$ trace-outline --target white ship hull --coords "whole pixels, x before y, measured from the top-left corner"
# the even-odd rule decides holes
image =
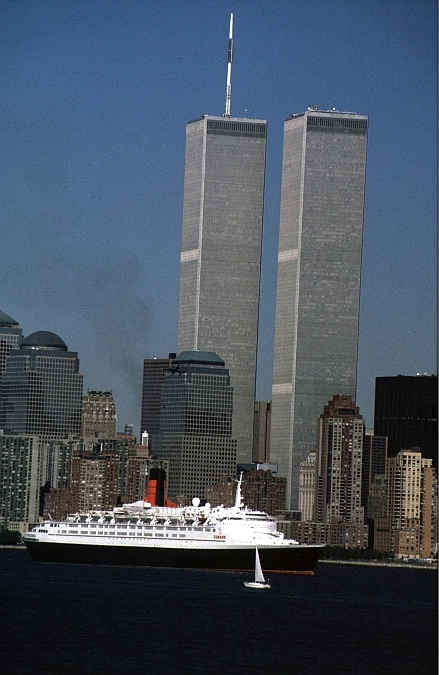
[[[292,540],[286,540],[276,527],[276,520],[265,513],[248,510],[241,503],[239,485],[235,507],[218,507],[211,509],[210,505],[179,508],[155,507],[142,502],[115,509],[111,512],[96,512],[71,516],[65,521],[41,523],[23,537],[29,553],[36,561],[93,564],[246,571],[254,568],[255,550],[258,549],[263,570],[269,572],[312,574],[325,546],[300,544]]]

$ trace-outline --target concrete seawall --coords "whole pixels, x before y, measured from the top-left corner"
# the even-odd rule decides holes
[[[319,559],[319,563],[345,565],[375,566],[379,566],[399,568],[409,568],[433,570],[438,571],[438,566],[437,561],[430,563],[417,563],[414,561],[409,562],[395,561],[396,562],[390,561],[354,560]]]

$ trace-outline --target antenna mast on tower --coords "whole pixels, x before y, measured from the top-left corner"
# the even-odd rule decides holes
[[[230,26],[229,30],[228,51],[228,58],[227,81],[225,99],[226,100],[225,111],[224,117],[230,117],[231,115],[230,111],[231,97],[231,70],[232,66],[233,46],[233,12],[230,16]]]

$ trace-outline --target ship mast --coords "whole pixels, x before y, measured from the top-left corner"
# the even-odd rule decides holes
[[[230,107],[231,103],[231,71],[232,67],[233,45],[233,12],[230,16],[229,38],[228,43],[228,57],[227,80],[225,99],[226,101],[225,108],[225,112],[224,117],[231,117]]]
[[[239,509],[243,508],[243,504],[242,497],[241,489],[243,473],[241,471],[239,479],[237,483],[235,498],[235,502],[234,506]]]

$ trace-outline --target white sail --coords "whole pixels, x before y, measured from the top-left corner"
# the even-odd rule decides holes
[[[262,569],[259,556],[258,548],[255,548],[255,576],[254,581],[244,581],[244,586],[255,589],[256,588],[269,588],[271,587],[270,583],[265,581],[264,575]]]
[[[255,552],[255,581],[261,583],[265,583],[265,580],[260,561],[258,550],[256,547]]]

